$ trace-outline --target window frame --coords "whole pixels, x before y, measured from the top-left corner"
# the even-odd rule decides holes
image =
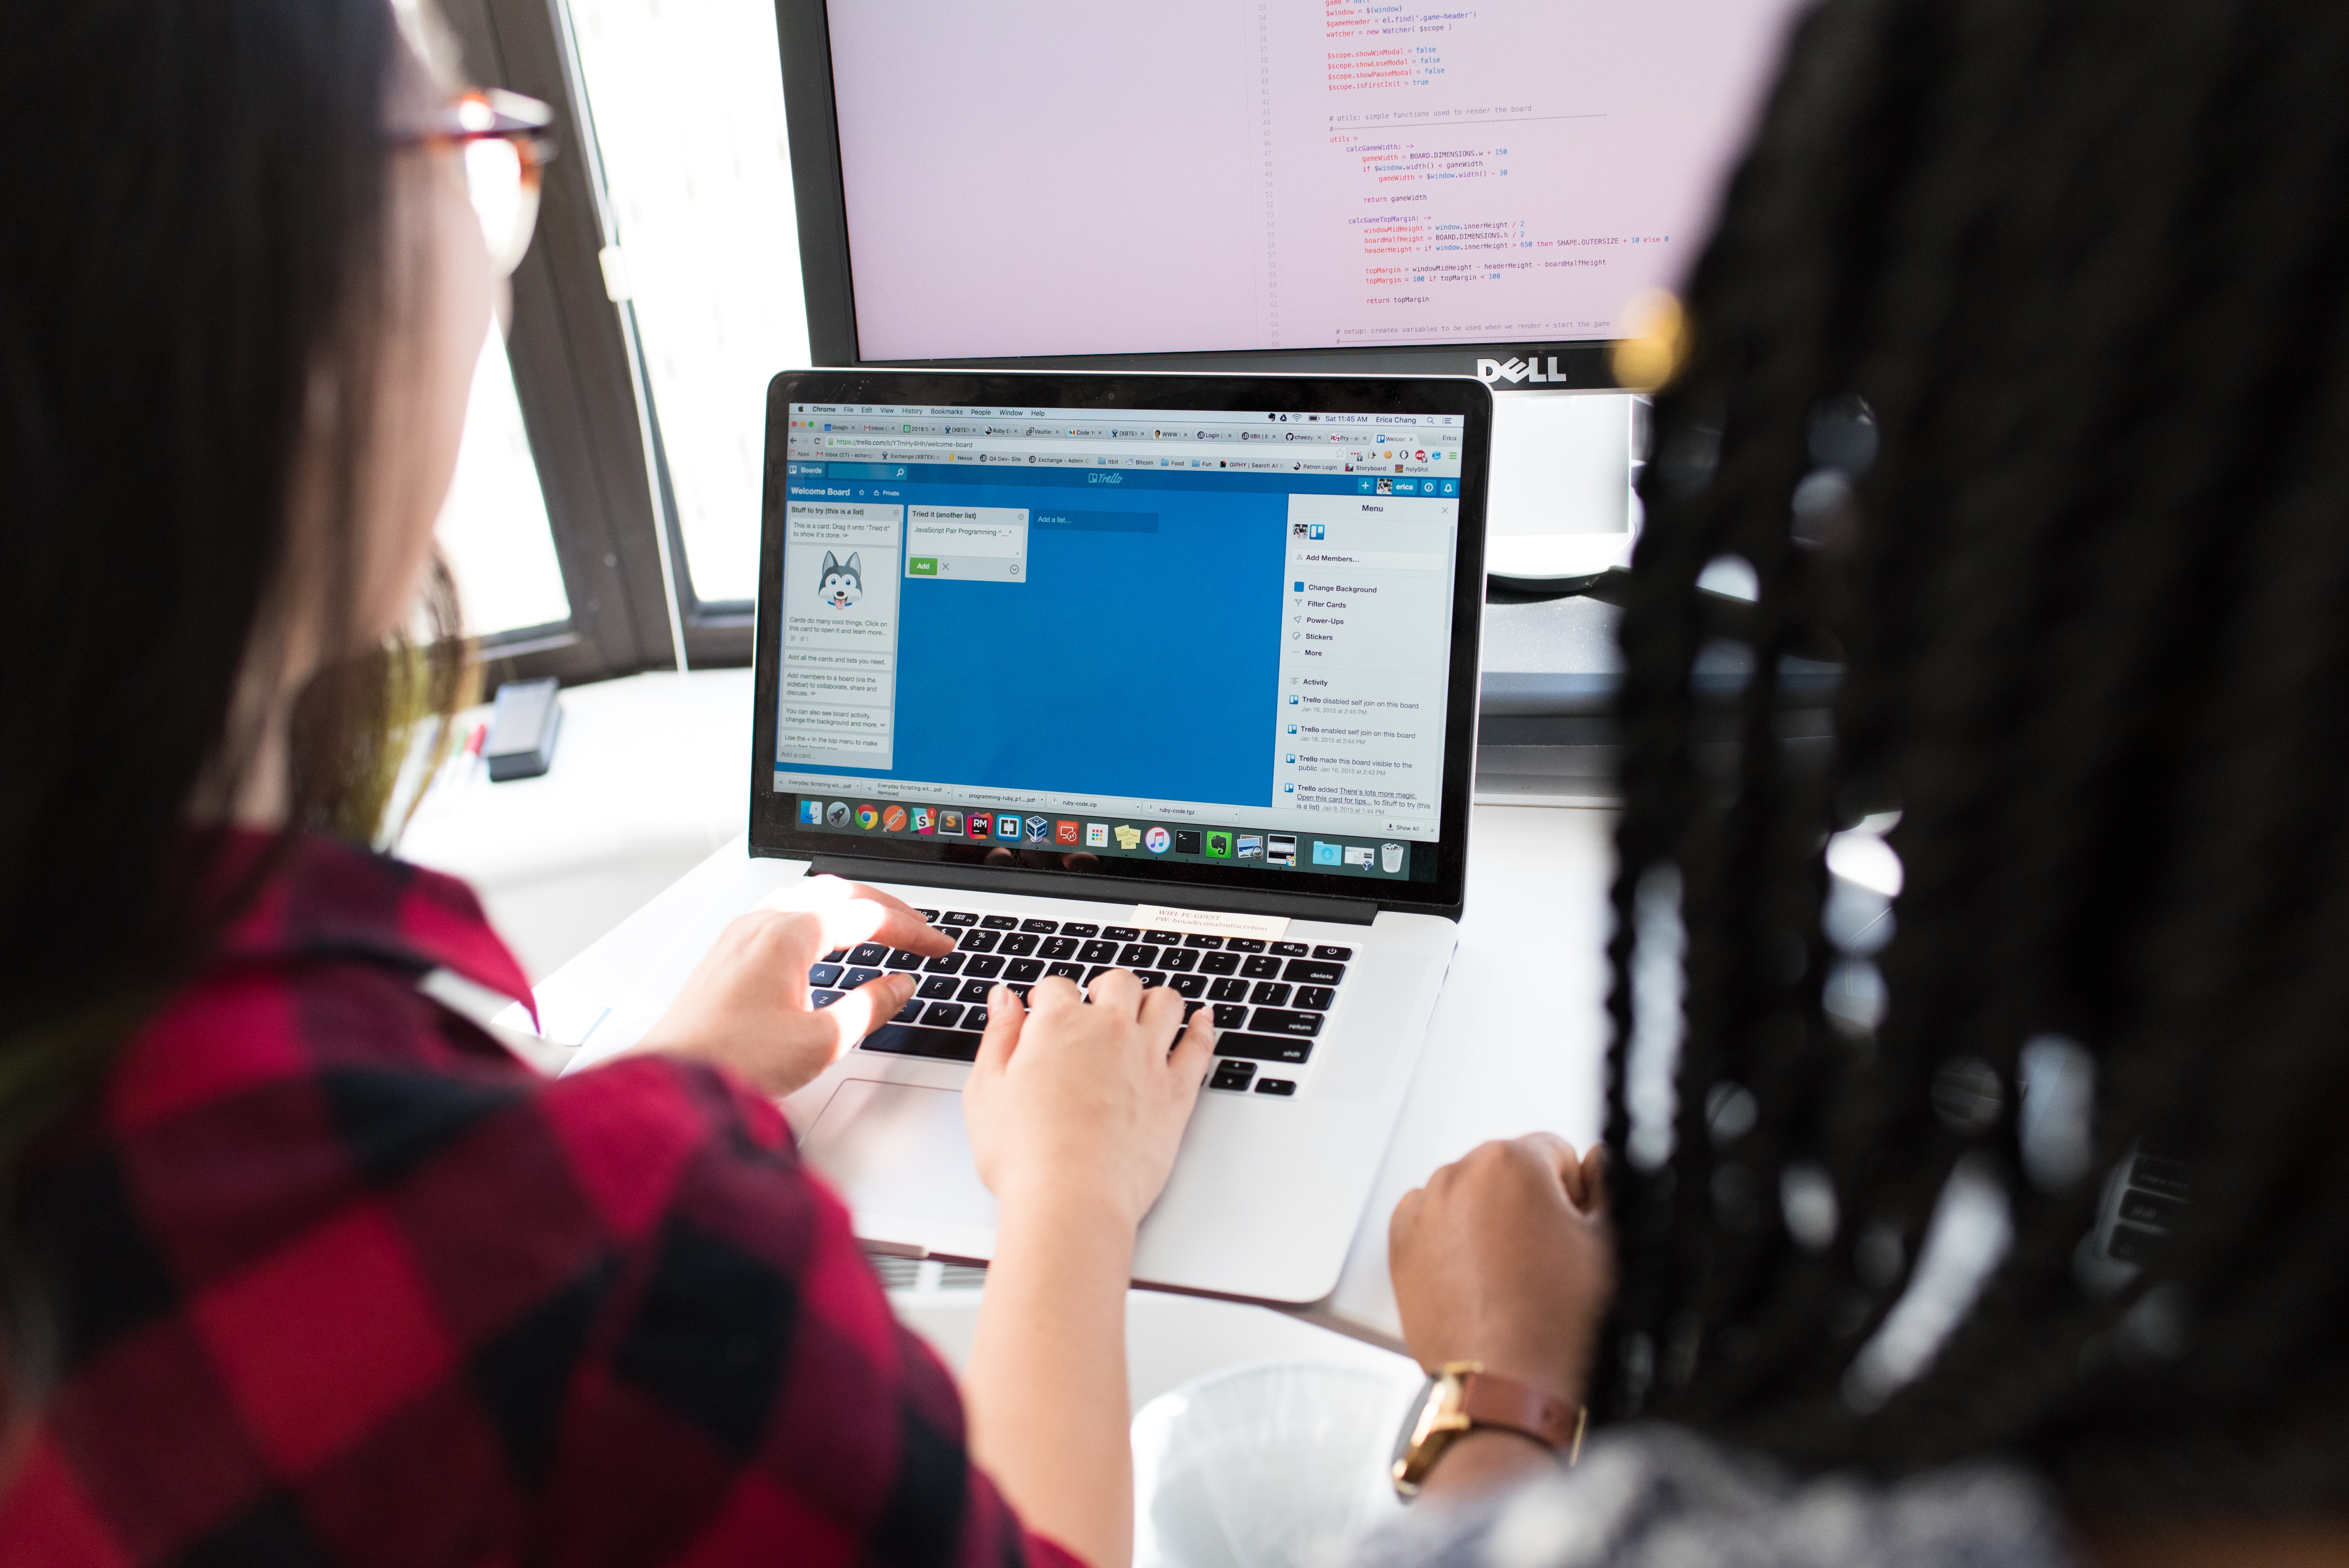
[[[657,404],[647,381],[642,393],[651,412],[650,424],[653,455],[662,498],[661,519],[674,571],[680,629],[690,667],[743,667],[752,663],[756,600],[708,600],[701,597],[693,583],[689,552],[686,545],[657,414]]]
[[[554,676],[569,685],[680,665],[749,662],[750,606],[704,605],[690,597],[666,480],[659,459],[657,431],[632,304],[609,297],[602,258],[613,234],[594,136],[560,0],[442,0],[440,8],[471,79],[542,98],[558,111],[549,132],[559,152],[546,170],[535,236],[512,281],[512,310],[507,353],[572,614],[565,621],[481,637],[479,650],[488,683]],[[733,629],[739,620],[740,656],[730,659]]]

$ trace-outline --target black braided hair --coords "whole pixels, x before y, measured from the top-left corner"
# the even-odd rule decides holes
[[[1657,404],[1646,513],[1621,633],[1626,665],[1608,1129],[1621,1283],[1593,1384],[1599,1412],[1686,1421],[1809,1468],[1900,1472],[1991,1452],[2022,1457],[2085,1501],[2193,1509],[2310,1509],[2349,1494],[2349,6],[2302,0],[1827,0],[1806,15],[1687,294],[1692,353]],[[2150,1259],[2117,1266],[2093,1240],[2111,1174],[2147,1148],[2186,1165],[2192,1199]],[[2093,1075],[2087,1141],[2064,1160],[2033,1144],[2034,1040]],[[2003,1216],[1962,1291],[1920,1277],[1930,1231],[1962,1187]],[[1788,737],[1784,688],[1823,646],[1845,661],[1829,761]],[[1698,655],[1726,638],[1748,670],[1725,765],[1696,743]],[[1750,566],[1754,602],[1732,618],[1697,583],[1724,555]],[[1940,1323],[1900,1315],[1939,1294]]]

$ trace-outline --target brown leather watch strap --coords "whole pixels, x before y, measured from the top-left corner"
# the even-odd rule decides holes
[[[1475,1370],[1460,1377],[1459,1410],[1474,1427],[1507,1429],[1529,1436],[1557,1450],[1566,1450],[1577,1439],[1580,1413],[1577,1408],[1546,1395],[1525,1382],[1491,1373]]]

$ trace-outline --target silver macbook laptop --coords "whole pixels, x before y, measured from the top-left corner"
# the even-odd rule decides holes
[[[844,1193],[867,1243],[911,1254],[983,1262],[993,1251],[995,1205],[972,1170],[958,1098],[993,986],[1127,968],[1212,1015],[1218,1054],[1167,1190],[1141,1231],[1138,1282],[1276,1303],[1312,1303],[1334,1287],[1454,947],[1467,851],[1491,395],[1475,381],[804,371],[771,384],[758,637],[750,851],[886,887],[957,939],[956,952],[931,959],[872,944],[827,955],[807,976],[818,1006],[891,968],[919,972],[917,997],[790,1103],[808,1159]]]

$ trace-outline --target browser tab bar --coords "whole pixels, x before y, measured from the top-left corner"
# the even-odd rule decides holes
[[[838,457],[908,463],[976,462],[1061,468],[1087,466],[1226,469],[1257,473],[1459,472],[1458,417],[1247,411],[991,410],[962,408],[856,408],[800,405],[790,423],[788,454],[794,458]],[[1236,451],[1245,456],[1205,460],[1178,453]]]

